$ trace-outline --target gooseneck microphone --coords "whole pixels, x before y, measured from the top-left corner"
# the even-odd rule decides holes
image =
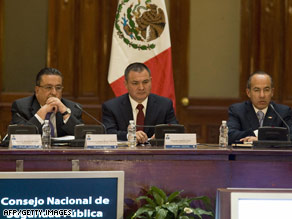
[[[37,126],[26,119],[17,112],[16,114],[17,116],[28,124],[33,126],[36,128],[38,135],[40,133],[38,127]]]
[[[281,116],[275,109],[273,105],[270,103],[270,106],[272,109],[284,124],[286,127],[288,131],[287,140],[290,141],[290,127],[288,125]]]
[[[105,134],[106,134],[106,128],[104,124],[98,120],[93,116],[89,113],[83,109],[77,104],[75,104],[75,107],[82,111],[83,112],[92,119],[102,126],[103,126]]]

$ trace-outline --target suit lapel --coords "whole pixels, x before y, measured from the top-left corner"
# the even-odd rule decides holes
[[[249,122],[251,127],[252,127],[252,129],[256,130],[260,126],[259,121],[256,114],[251,102],[249,100],[247,103],[247,118]]]
[[[40,105],[37,100],[35,96],[34,96],[32,104],[30,110],[32,116],[35,115],[40,108]]]
[[[251,127],[254,129],[258,129],[259,125],[259,122],[253,107],[250,101],[248,103],[247,111],[247,115],[248,119],[250,122]],[[265,117],[264,116],[263,126],[272,126],[273,123],[274,125],[274,120],[276,119],[276,115],[273,110],[269,106],[267,111]]]
[[[158,117],[156,115],[157,109],[157,102],[155,98],[156,97],[151,94],[148,97],[147,107],[146,110],[146,114],[144,122],[145,125],[154,125],[156,123],[156,119],[154,119]],[[154,129],[152,128],[146,128],[144,129],[145,133],[148,133],[149,129]]]
[[[125,94],[121,102],[120,110],[121,114],[121,118],[123,115],[124,123],[124,124],[128,124],[129,122],[129,120],[133,120],[133,115],[132,108],[129,98],[128,94]]]
[[[274,121],[277,117],[275,113],[270,107],[271,106],[269,106],[263,122],[263,126],[272,126],[272,124],[275,124]]]

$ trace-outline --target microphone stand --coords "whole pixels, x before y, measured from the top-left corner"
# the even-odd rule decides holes
[[[92,119],[102,126],[104,130],[105,135],[106,133],[106,128],[104,124],[98,120],[93,116],[89,113],[81,108],[78,104],[74,104],[76,105],[74,106],[83,112]]]

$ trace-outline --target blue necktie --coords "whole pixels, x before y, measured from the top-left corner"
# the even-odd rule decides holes
[[[54,127],[52,123],[50,118],[52,113],[54,112],[50,112],[46,114],[45,120],[49,120],[49,124],[51,129],[51,136],[54,137],[55,136],[54,131]]]

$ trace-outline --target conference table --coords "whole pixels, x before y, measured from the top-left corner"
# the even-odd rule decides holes
[[[183,190],[182,195],[190,197],[204,195],[209,196],[215,205],[216,192],[218,188],[292,188],[292,150],[272,149],[234,148],[230,147],[226,148],[222,148],[215,145],[203,145],[198,145],[197,149],[164,149],[163,147],[143,146],[133,149],[125,147],[120,147],[116,149],[104,150],[63,147],[54,147],[44,150],[33,150],[29,149],[23,150],[11,150],[4,147],[0,148],[0,171],[106,171],[121,170],[125,172],[125,189],[124,191],[125,211],[129,211],[135,207],[135,198],[143,194],[143,190],[148,188],[153,185],[158,187],[169,193],[179,190]]]

